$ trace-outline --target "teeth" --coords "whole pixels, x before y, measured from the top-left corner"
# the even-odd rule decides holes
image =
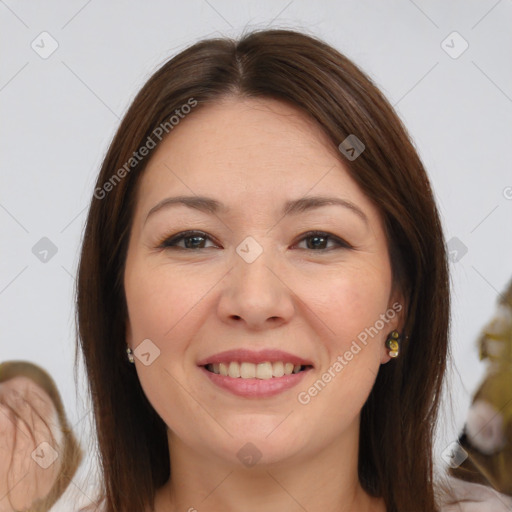
[[[242,362],[240,368],[240,376],[243,378],[255,378],[256,376],[256,365],[251,363],[246,362]]]
[[[228,376],[233,378],[237,378],[241,376],[240,370],[240,366],[238,362],[232,362],[229,364],[228,375]]]
[[[284,366],[284,371],[286,375],[290,375],[292,372],[294,368],[294,367],[293,363],[286,363]]]
[[[241,363],[235,361],[227,363],[222,363],[208,364],[207,369],[214,373],[233,378],[255,378],[265,380],[281,377],[287,375],[299,373],[302,366],[287,362],[285,363],[280,361],[272,363],[267,362],[256,364],[245,362]]]
[[[272,373],[273,377],[281,377],[285,374],[284,365],[282,362],[276,362],[272,364]]]
[[[273,375],[273,368],[271,363],[269,362],[264,362],[266,363],[261,363],[256,366],[256,378],[261,379],[268,380],[266,379],[271,379]]]

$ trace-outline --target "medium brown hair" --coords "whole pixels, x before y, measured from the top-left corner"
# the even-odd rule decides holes
[[[446,253],[440,220],[426,172],[403,124],[370,78],[345,56],[315,37],[289,30],[262,30],[243,35],[239,40],[220,38],[199,41],[169,60],[143,86],[126,113],[104,159],[89,210],[79,265],[76,300],[79,344],[83,352],[93,405],[101,460],[106,512],[140,510],[154,503],[155,491],[167,481],[171,472],[165,424],[147,400],[133,366],[126,359],[125,323],[128,317],[123,279],[128,240],[134,213],[137,185],[151,155],[135,163],[130,159],[162,123],[193,98],[198,109],[226,97],[271,98],[289,103],[317,122],[336,147],[353,133],[366,147],[353,162],[339,152],[339,156],[351,176],[378,209],[384,221],[394,280],[406,298],[404,331],[409,337],[403,341],[399,357],[380,367],[376,381],[361,414],[358,474],[362,486],[371,495],[384,497],[388,512],[436,512],[433,467],[433,441],[448,353],[449,291]],[[122,179],[112,178],[123,167]]]

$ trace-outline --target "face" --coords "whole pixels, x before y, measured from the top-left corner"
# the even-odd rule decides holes
[[[178,442],[203,455],[240,465],[244,455],[257,456],[262,463],[305,459],[357,432],[360,411],[371,390],[381,364],[390,361],[384,340],[391,330],[400,326],[401,299],[392,291],[392,276],[385,234],[379,212],[351,178],[332,144],[314,123],[292,107],[275,100],[244,100],[232,98],[198,109],[181,121],[156,151],[141,178],[127,256],[124,283],[129,316],[126,327],[128,345],[134,350],[136,370],[147,399],[169,427],[170,442]],[[182,203],[161,201],[179,196],[206,197],[217,201],[218,207],[193,208]],[[319,205],[309,200],[315,196],[333,198],[336,203]]]

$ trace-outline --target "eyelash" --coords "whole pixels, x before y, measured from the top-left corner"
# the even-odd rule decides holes
[[[176,249],[193,251],[197,251],[207,249],[207,247],[194,249],[183,247],[179,247],[175,244],[189,238],[200,237],[213,241],[212,238],[205,233],[200,231],[184,231],[163,239],[159,244],[157,248],[164,249]],[[313,237],[323,238],[334,241],[339,246],[328,249],[304,249],[313,252],[326,252],[335,249],[351,249],[354,247],[343,240],[329,233],[320,231],[310,231],[303,234],[298,243]]]

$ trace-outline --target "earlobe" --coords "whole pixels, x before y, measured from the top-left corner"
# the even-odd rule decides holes
[[[129,320],[127,319],[125,322],[125,341],[128,347],[132,348],[132,333],[131,324]]]
[[[384,344],[381,354],[381,364],[387,364],[391,359],[391,357],[389,355],[387,350],[386,349],[385,345]]]
[[[389,316],[392,317],[389,325],[390,331],[394,329],[398,331],[402,336],[403,327],[405,323],[406,312],[405,299],[402,293],[397,290],[390,298],[389,302],[388,307]]]
[[[387,364],[390,360],[399,356],[400,346],[405,315],[405,304],[403,294],[397,290],[391,293],[386,314],[388,320],[387,327],[388,331],[381,348],[381,364]]]

